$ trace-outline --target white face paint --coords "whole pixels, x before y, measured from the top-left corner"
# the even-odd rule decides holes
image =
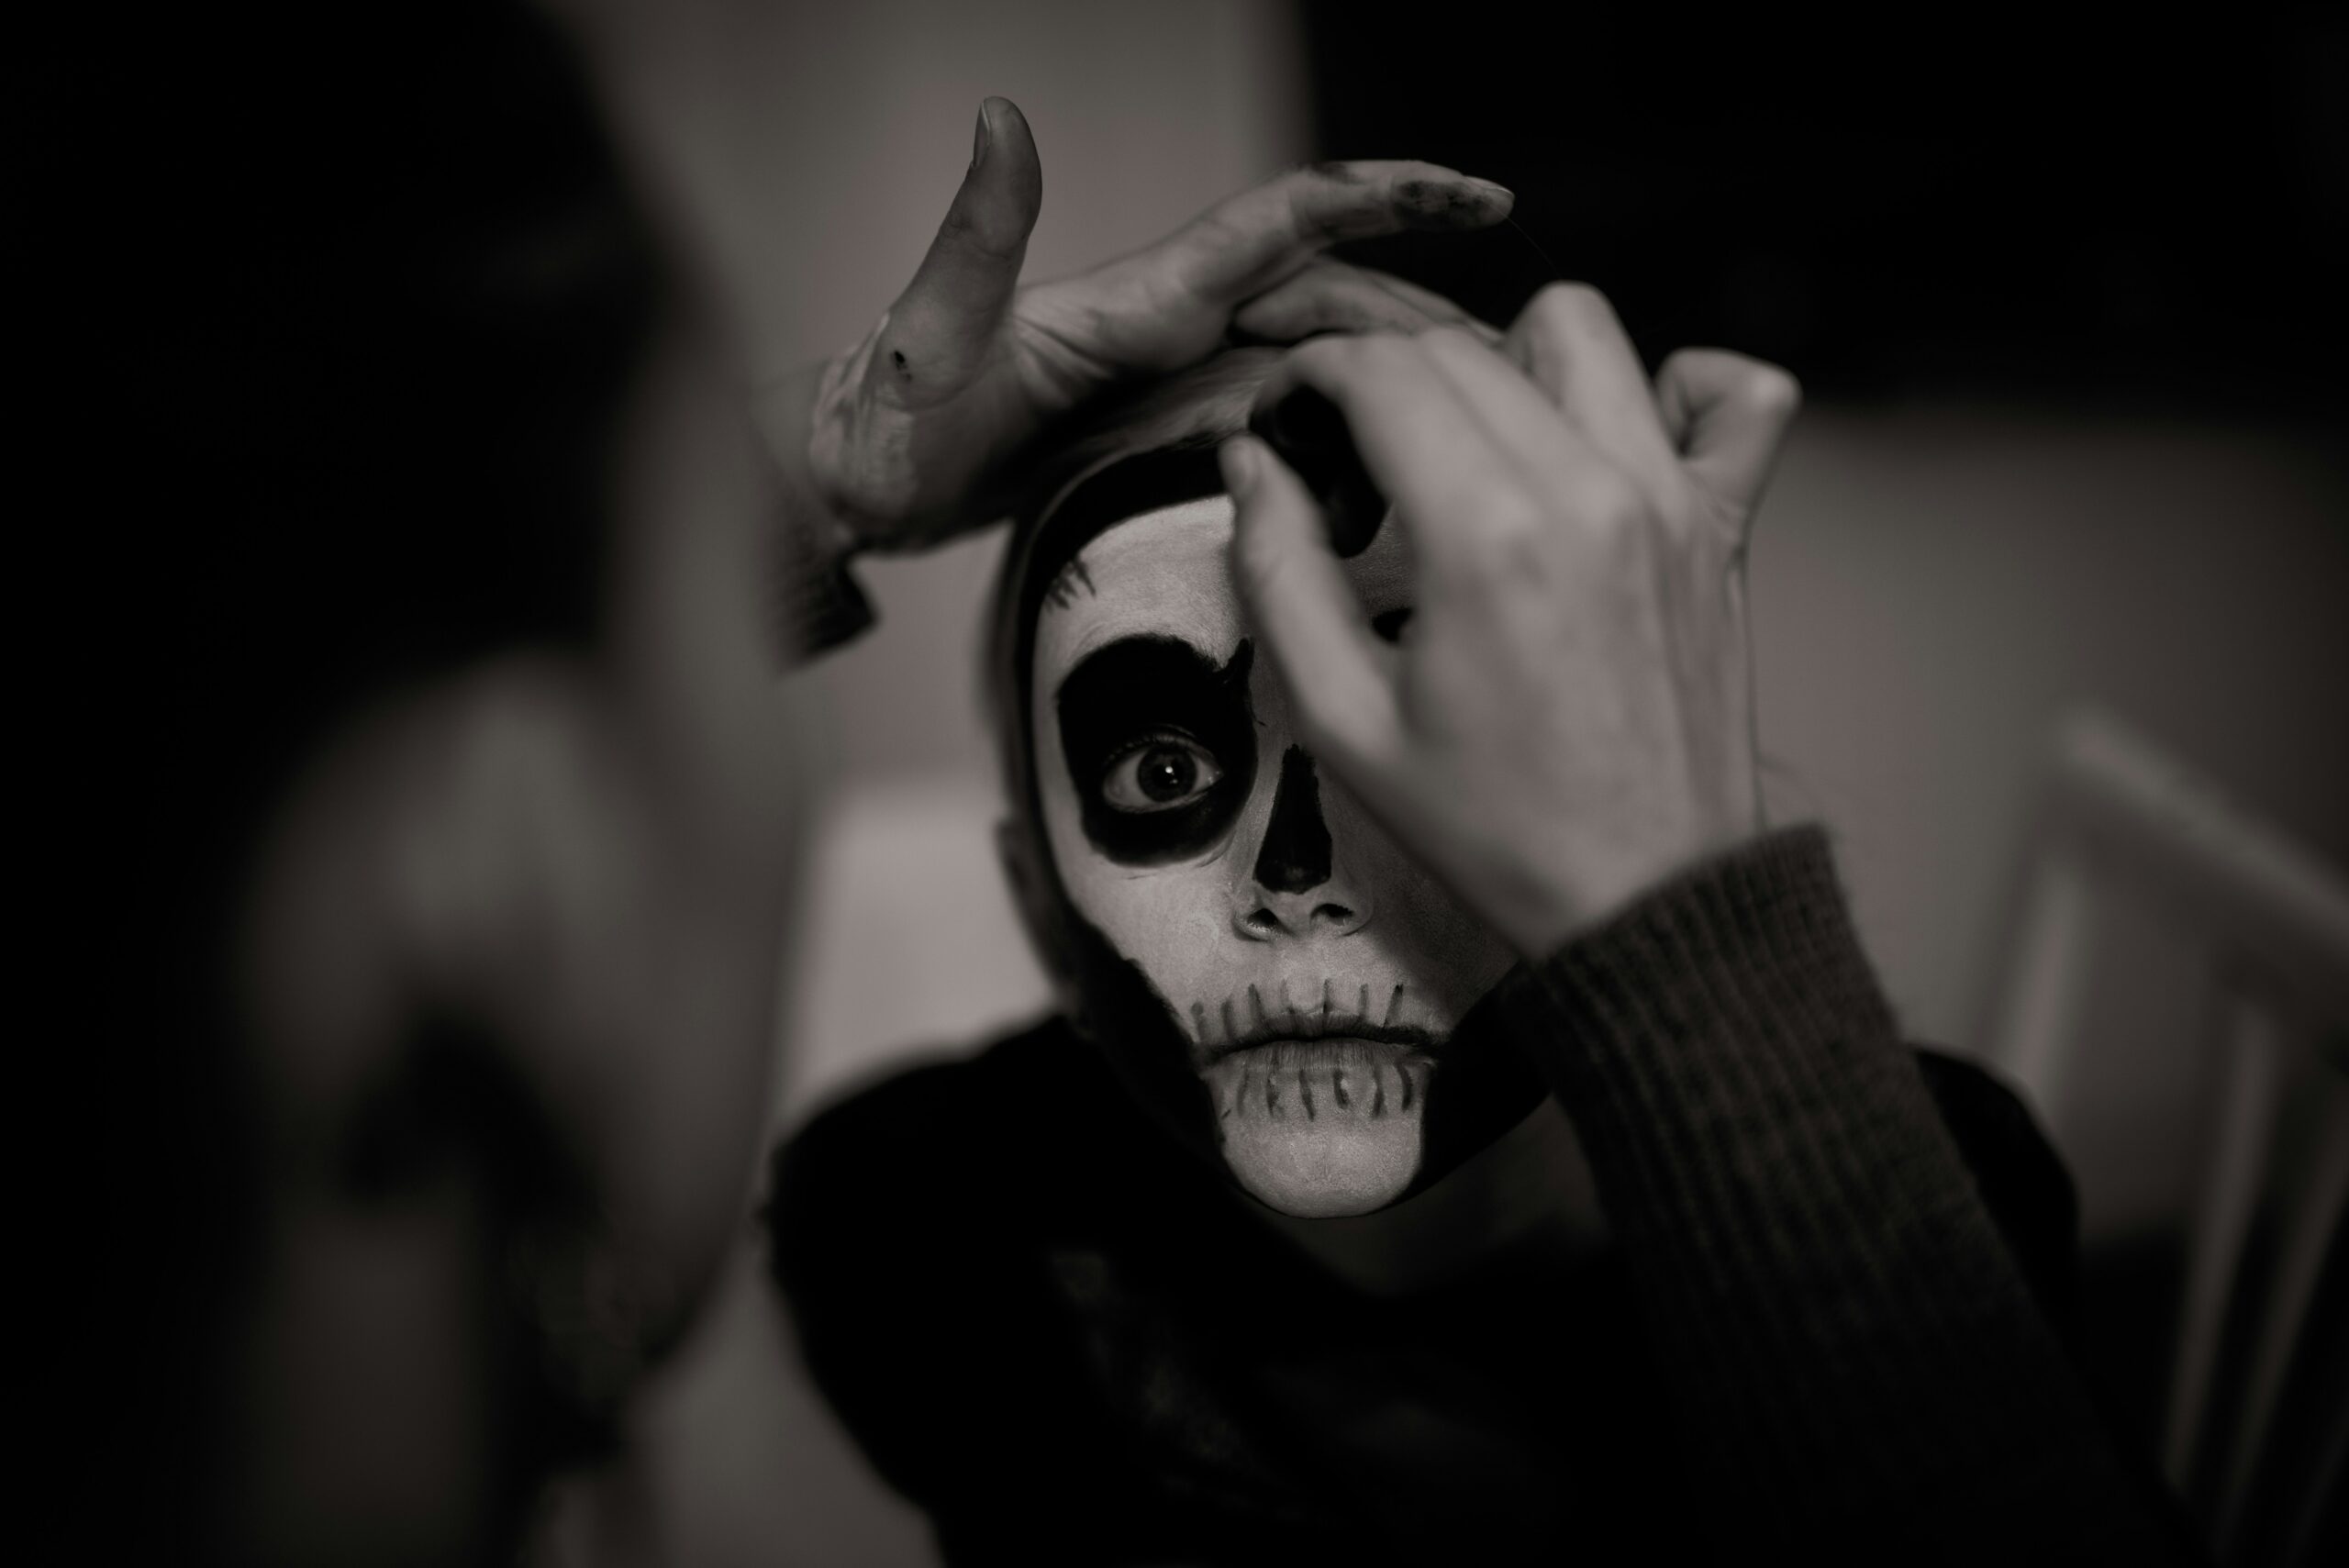
[[[1233,515],[1228,497],[1213,496],[1122,521],[1086,545],[1047,594],[1038,622],[1032,673],[1033,740],[1045,833],[1074,906],[1147,977],[1172,1011],[1213,1099],[1224,1161],[1241,1185],[1276,1210],[1307,1218],[1370,1212],[1400,1197],[1420,1166],[1428,1090],[1452,1029],[1512,962],[1507,943],[1464,911],[1370,819],[1357,801],[1296,748],[1284,695],[1248,625],[1229,570]],[[1410,578],[1401,529],[1390,527],[1346,567],[1373,620],[1408,610]]]

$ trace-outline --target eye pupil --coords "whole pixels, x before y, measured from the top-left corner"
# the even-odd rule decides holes
[[[1174,747],[1156,747],[1144,753],[1137,766],[1137,781],[1142,793],[1153,801],[1167,801],[1181,798],[1195,787],[1197,765],[1186,751]]]

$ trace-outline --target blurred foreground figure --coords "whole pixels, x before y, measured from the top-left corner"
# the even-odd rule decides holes
[[[1823,831],[1761,820],[1742,571],[1750,526],[1798,398],[1784,373],[1724,351],[1683,351],[1651,377],[1593,290],[1553,286],[1503,335],[1419,290],[1272,246],[1242,281],[1180,264],[1186,236],[1119,265],[1163,269],[1154,333],[1103,331],[1115,310],[1065,308],[1070,284],[1014,287],[1040,177],[1024,126],[995,104],[954,210],[912,284],[861,346],[809,376],[800,423],[777,423],[811,559],[920,545],[1008,507],[1016,517],[985,668],[1008,783],[1002,857],[1062,1013],[965,1061],[909,1072],[818,1117],[777,1160],[774,1260],[812,1370],[884,1474],[928,1510],[950,1560],[976,1562],[1684,1561],[1778,1551],[1800,1561],[2161,1562],[2197,1556],[2156,1483],[2113,1450],[2066,1352],[2073,1217],[2065,1175],[2014,1097],[1976,1070],[1906,1045],[1854,934]],[[1453,192],[1457,227],[1492,221],[1502,202],[1426,165],[1341,164],[1296,172],[1201,222],[1229,235],[1260,205],[1313,240],[1376,231],[1408,193]],[[1106,344],[1148,377],[1124,399],[1047,427]],[[1348,445],[1393,508],[1336,509]],[[1182,322],[1197,351],[1141,359]]]
[[[794,797],[778,705],[757,448],[708,327],[669,280],[565,42],[529,6],[456,4],[183,20],[106,87],[105,124],[134,146],[104,195],[121,207],[122,332],[104,372],[135,417],[114,433],[135,500],[119,510],[156,584],[139,729],[169,776],[132,817],[154,836],[139,886],[158,1067],[135,1085],[153,1126],[134,1295],[151,1370],[134,1440],[157,1444],[106,1488],[130,1521],[167,1532],[170,1561],[453,1562],[509,1560],[544,1477],[605,1449],[636,1375],[678,1339],[740,1225],[762,1117]],[[159,1485],[169,1507],[131,1506]]]

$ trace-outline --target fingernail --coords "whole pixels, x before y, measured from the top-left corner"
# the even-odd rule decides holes
[[[1258,460],[1252,449],[1253,443],[1246,436],[1235,436],[1220,443],[1218,454],[1227,491],[1236,497],[1241,497],[1253,488],[1258,473]]]
[[[1402,182],[1395,188],[1398,207],[1408,228],[1444,232],[1484,227],[1508,212],[1513,204],[1513,195],[1501,185],[1471,177],[1458,175],[1449,179],[1414,179]]]
[[[982,102],[974,129],[974,148],[970,168],[975,172],[982,164],[990,138],[990,126],[987,103]]]

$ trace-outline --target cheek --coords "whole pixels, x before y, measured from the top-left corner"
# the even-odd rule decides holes
[[[1325,768],[1319,773],[1321,807],[1345,875],[1368,884],[1378,913],[1370,929],[1405,972],[1427,989],[1443,1015],[1456,1018],[1494,986],[1515,961],[1514,951],[1501,935],[1469,913],[1433,875],[1397,844]]]
[[[1082,828],[1075,802],[1063,783],[1047,792],[1045,809],[1052,855],[1071,903],[1118,951],[1139,964],[1164,997],[1184,998],[1222,989],[1215,976],[1228,976],[1239,957],[1231,951],[1229,853],[1241,833],[1236,830],[1202,861],[1138,869],[1113,863],[1093,846]]]

